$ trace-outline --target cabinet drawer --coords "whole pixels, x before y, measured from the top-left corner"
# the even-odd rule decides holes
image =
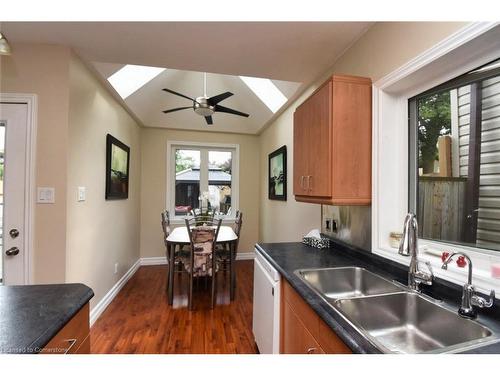
[[[328,354],[351,354],[352,352],[344,343],[331,329],[322,319],[319,319],[319,334],[318,341],[323,350]]]
[[[319,333],[319,318],[317,314],[312,309],[295,291],[287,282],[283,282],[283,296],[284,300],[288,302],[295,312],[298,317],[303,323],[303,324],[313,336],[317,337]]]
[[[281,340],[281,345],[280,352],[286,354],[348,354],[352,352],[345,344],[335,333],[288,283],[284,279],[282,283]]]
[[[42,354],[72,354],[78,351],[82,353],[88,347],[88,352],[90,351],[89,328],[89,304],[87,303],[49,342],[42,350]],[[87,338],[87,344],[84,343]],[[82,351],[80,351],[80,346]]]
[[[318,343],[312,335],[306,328],[298,317],[289,303],[285,301],[283,307],[283,332],[281,353],[286,354],[324,354],[324,352]]]

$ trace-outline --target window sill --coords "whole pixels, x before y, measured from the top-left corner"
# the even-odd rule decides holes
[[[439,256],[432,254],[443,250],[436,247],[431,249],[428,244],[419,246],[419,260],[421,264],[421,268],[426,272],[426,267],[422,263],[429,261],[432,267],[434,275],[439,278],[453,283],[459,285],[466,284],[468,272],[468,267],[459,268],[453,260],[447,270],[441,269],[442,262]],[[492,257],[488,259],[478,259],[477,254],[467,254],[472,257],[473,266],[472,275],[472,284],[480,291],[488,295],[491,289],[493,289],[500,294],[500,279],[492,278],[490,266],[495,263],[500,263],[500,257]],[[408,266],[410,262],[410,257],[402,256],[398,254],[398,250],[394,248],[379,248],[373,253],[383,257]],[[456,250],[461,251],[461,248]]]

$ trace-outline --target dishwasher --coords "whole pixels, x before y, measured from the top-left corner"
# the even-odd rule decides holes
[[[281,277],[279,273],[264,257],[255,247],[254,271],[253,318],[253,332],[255,340],[261,354],[279,354],[280,328],[280,285]]]

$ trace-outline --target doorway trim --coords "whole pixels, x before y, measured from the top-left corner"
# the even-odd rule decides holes
[[[25,202],[24,223],[25,227],[24,248],[24,285],[31,284],[33,280],[33,257],[34,239],[35,217],[35,204],[36,158],[37,120],[37,94],[13,93],[0,93],[0,103],[27,104],[27,116],[26,154],[26,159],[27,167],[25,171]]]

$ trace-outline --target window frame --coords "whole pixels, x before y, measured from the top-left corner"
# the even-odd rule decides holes
[[[480,71],[486,66],[496,63],[500,63],[500,59],[496,59],[471,70],[459,76],[423,92],[408,99],[408,124],[409,128],[408,143],[409,176],[408,193],[408,210],[411,212],[417,212],[418,199],[418,191],[417,184],[419,179],[418,170],[418,102],[419,99],[446,91],[450,91],[450,100],[452,90],[457,90],[462,87],[467,85],[471,86],[470,96],[471,106],[471,137],[478,136],[480,142],[481,132],[481,87],[483,81],[500,76],[500,66],[486,71]],[[473,224],[465,234],[471,238],[477,235],[472,233],[477,231],[478,221],[479,196],[480,160],[480,150],[476,146],[469,142],[472,152],[469,152],[469,167],[470,169],[473,161],[476,165],[472,166],[473,170],[469,169],[469,173],[467,187],[467,195],[466,210],[475,215]],[[442,240],[422,238],[418,240],[442,243],[445,246],[462,246],[465,248],[500,252],[500,249],[496,249],[469,245],[463,242],[458,243]],[[472,103],[474,103],[474,109],[472,109]],[[476,135],[476,133],[479,126],[479,131]]]
[[[206,187],[208,190],[208,170],[204,171],[201,165],[208,165],[208,151],[228,151],[232,152],[231,191],[231,215],[222,217],[223,223],[234,223],[236,211],[239,209],[239,144],[212,143],[181,141],[167,141],[167,148],[166,193],[166,207],[171,212],[175,212],[175,153],[177,149],[186,149],[200,151],[200,193],[204,185],[202,181],[206,180]],[[171,224],[184,224],[184,216],[179,216],[171,215]]]
[[[408,120],[409,116],[408,100],[411,98],[487,63],[500,58],[499,24],[494,22],[472,22],[400,67],[373,83],[372,186],[372,253],[404,265],[409,265],[410,259],[398,254],[398,250],[390,246],[389,233],[395,231],[401,232],[405,215],[408,211],[410,173],[408,160],[409,134]],[[481,291],[488,291],[493,288],[500,293],[500,279],[491,278],[490,264],[500,262],[500,251],[469,247],[420,239],[420,261],[430,261],[434,269],[435,276],[461,286],[466,280],[467,268],[449,267],[447,271],[441,270],[440,252],[452,250],[461,251],[471,256],[474,267],[473,283]]]

